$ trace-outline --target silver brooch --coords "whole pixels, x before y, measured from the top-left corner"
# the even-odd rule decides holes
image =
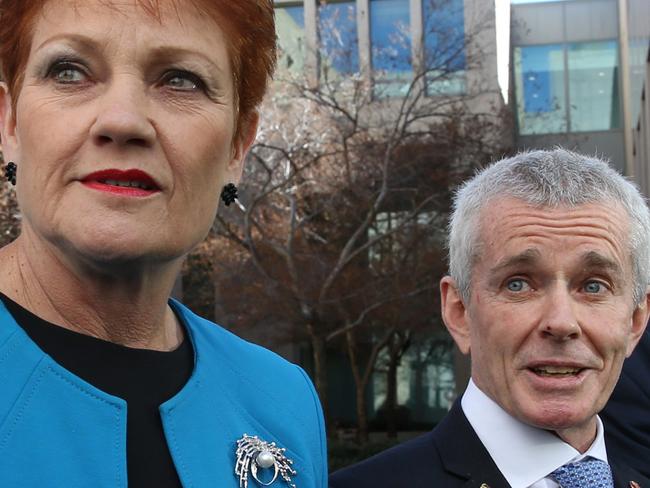
[[[269,486],[275,482],[279,476],[283,479],[290,488],[296,488],[292,481],[292,476],[296,476],[297,472],[292,467],[293,461],[284,455],[286,449],[277,447],[275,442],[268,443],[255,436],[251,436],[244,434],[242,438],[237,441],[235,474],[239,479],[239,488],[248,488],[248,482],[249,474],[258,483],[263,486]],[[263,481],[260,477],[263,470],[272,469],[274,474],[264,477],[266,478],[271,477],[270,481]]]

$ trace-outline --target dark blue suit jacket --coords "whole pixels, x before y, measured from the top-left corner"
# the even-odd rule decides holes
[[[422,436],[392,448],[354,466],[338,471],[331,476],[329,484],[330,488],[487,488],[511,488],[498,469],[461,410],[460,402],[456,402],[448,414],[434,430]],[[636,481],[641,488],[650,488],[650,481],[632,470],[622,467],[610,458],[616,488],[630,488],[630,481]]]
[[[608,404],[601,414],[605,427],[606,442],[608,455],[615,456],[627,465],[634,468],[645,476],[650,478],[650,329],[647,329],[635,351],[625,362],[620,379]]]

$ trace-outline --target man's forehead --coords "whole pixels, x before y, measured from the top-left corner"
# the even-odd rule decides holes
[[[491,198],[480,210],[477,221],[481,234],[488,233],[500,225],[507,226],[512,219],[523,218],[533,219],[552,225],[554,221],[558,227],[565,223],[592,225],[603,224],[607,230],[618,235],[627,236],[627,232],[620,234],[620,232],[629,228],[629,215],[621,204],[615,201],[591,202],[575,205],[541,205],[528,202],[522,199],[508,196]]]
[[[479,224],[479,237],[475,264],[484,259],[489,259],[488,267],[539,262],[548,243],[579,243],[583,246],[574,257],[593,267],[599,266],[611,268],[613,264],[629,262],[629,216],[618,202],[589,203],[573,206],[542,206],[529,203],[523,200],[510,197],[499,197],[486,204],[478,220]]]

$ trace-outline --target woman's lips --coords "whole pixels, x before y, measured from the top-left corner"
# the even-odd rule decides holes
[[[124,170],[109,169],[92,173],[83,178],[80,182],[86,187],[100,191],[111,193],[124,196],[139,197],[145,197],[156,193],[161,190],[153,178],[144,171],[134,169],[123,171]]]

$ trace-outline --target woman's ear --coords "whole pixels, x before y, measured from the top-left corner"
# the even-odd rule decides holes
[[[18,148],[18,143],[16,133],[16,125],[13,110],[13,102],[6,82],[0,82],[0,133],[3,155],[5,161],[11,161],[16,160]]]
[[[240,180],[243,169],[244,162],[247,154],[251,147],[256,137],[259,120],[259,112],[253,111],[242,119],[241,124],[240,131],[237,139],[233,141],[233,156],[229,164],[228,170],[229,182],[237,183]]]
[[[441,279],[440,285],[442,318],[444,323],[459,349],[464,354],[469,354],[470,350],[470,334],[469,325],[467,319],[467,310],[454,280],[450,276],[446,276]]]

